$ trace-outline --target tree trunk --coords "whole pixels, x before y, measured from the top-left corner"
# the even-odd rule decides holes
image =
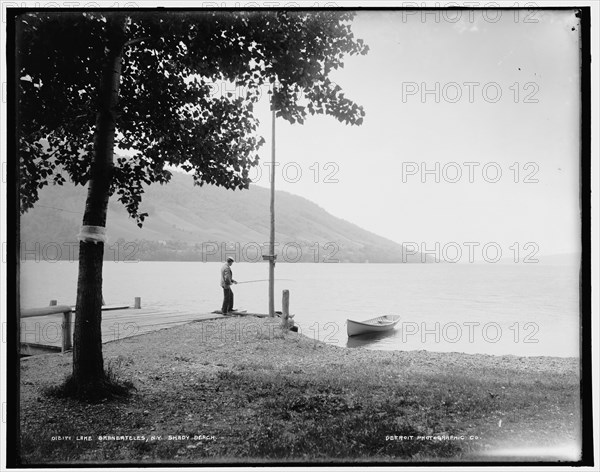
[[[91,169],[90,179],[83,221],[83,226],[92,226],[105,227],[113,165],[114,144],[116,117],[116,108],[118,103],[124,33],[124,18],[110,15],[107,19],[107,33],[109,37],[109,44],[100,83],[94,147],[94,158]],[[105,377],[102,350],[101,324],[102,290],[102,278],[104,242],[91,242],[80,241],[79,266],[73,351],[73,373],[72,380],[80,391],[104,381]]]

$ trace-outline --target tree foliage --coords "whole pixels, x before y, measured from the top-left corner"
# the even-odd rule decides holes
[[[83,186],[90,180],[97,112],[100,106],[99,84],[106,56],[115,45],[124,47],[116,124],[115,145],[129,157],[119,157],[110,166],[110,194],[115,193],[141,227],[145,215],[138,212],[144,185],[169,182],[168,166],[178,166],[192,172],[197,185],[208,183],[235,189],[247,188],[250,182],[248,172],[258,161],[257,150],[265,140],[257,134],[258,122],[252,111],[267,84],[272,86],[272,103],[277,115],[291,123],[303,123],[308,114],[328,114],[347,124],[362,124],[364,110],[345,96],[340,88],[327,77],[332,70],[342,67],[345,55],[365,54],[369,48],[359,39],[355,39],[349,26],[354,14],[346,11],[187,12],[39,12],[23,14],[17,21],[17,65],[19,73],[18,134],[21,180],[21,211],[32,208],[38,198],[38,190],[49,183],[62,184],[67,178]],[[244,97],[215,91],[214,83],[234,84],[247,92]],[[125,28],[114,28],[111,16],[119,16]]]

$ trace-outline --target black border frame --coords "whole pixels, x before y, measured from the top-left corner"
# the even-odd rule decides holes
[[[461,466],[476,467],[499,466],[505,467],[524,466],[594,466],[592,369],[591,294],[591,46],[590,40],[591,22],[591,6],[574,6],[536,7],[535,10],[577,10],[580,21],[580,111],[580,199],[581,221],[580,316],[581,413],[582,453],[581,461],[569,462],[545,461],[541,462],[495,461],[469,462],[352,462],[248,462],[244,464],[220,463],[193,464],[171,463],[141,464],[118,464],[102,463],[102,468],[147,467],[220,467],[333,466],[354,467],[377,466],[391,467],[404,466]],[[17,144],[17,107],[16,86],[18,82],[17,59],[15,52],[16,19],[21,14],[36,11],[73,12],[88,11],[154,11],[158,12],[175,11],[204,11],[208,9],[195,7],[119,8],[7,8],[7,47],[6,51],[7,75],[7,226],[7,314],[7,354],[7,468],[68,468],[93,467],[99,464],[84,463],[22,464],[20,453],[20,369],[19,350],[20,328],[18,320],[19,306],[20,248],[19,175],[16,156]],[[216,8],[211,10],[233,12],[237,11],[320,10],[371,11],[427,11],[450,10],[481,11],[486,8],[453,7],[443,8],[379,7],[301,8]],[[491,9],[504,11],[527,10],[532,8],[497,7]],[[11,387],[8,381],[17,381]]]

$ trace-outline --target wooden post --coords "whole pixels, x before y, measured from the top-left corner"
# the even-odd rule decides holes
[[[57,304],[57,300],[50,300],[49,306],[56,306]]]
[[[289,290],[283,290],[282,303],[282,324],[285,329],[289,328],[288,327],[289,311]]]
[[[134,300],[134,308],[137,309],[141,309],[141,297],[135,297]]]
[[[72,348],[72,330],[71,328],[72,324],[71,322],[72,314],[71,310],[63,312],[62,331],[62,352],[64,353]]]

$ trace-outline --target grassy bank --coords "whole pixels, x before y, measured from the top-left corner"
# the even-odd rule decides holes
[[[376,351],[332,347],[291,332],[281,332],[270,319],[232,318],[223,320],[194,323],[104,345],[105,364],[113,376],[132,382],[137,387],[130,398],[89,404],[46,396],[45,389],[58,383],[71,372],[71,355],[51,355],[21,360],[22,455],[25,464],[114,462],[137,463],[294,462],[487,460],[486,452],[517,445],[556,446],[579,440],[579,369],[577,359],[504,357],[450,353]]]

